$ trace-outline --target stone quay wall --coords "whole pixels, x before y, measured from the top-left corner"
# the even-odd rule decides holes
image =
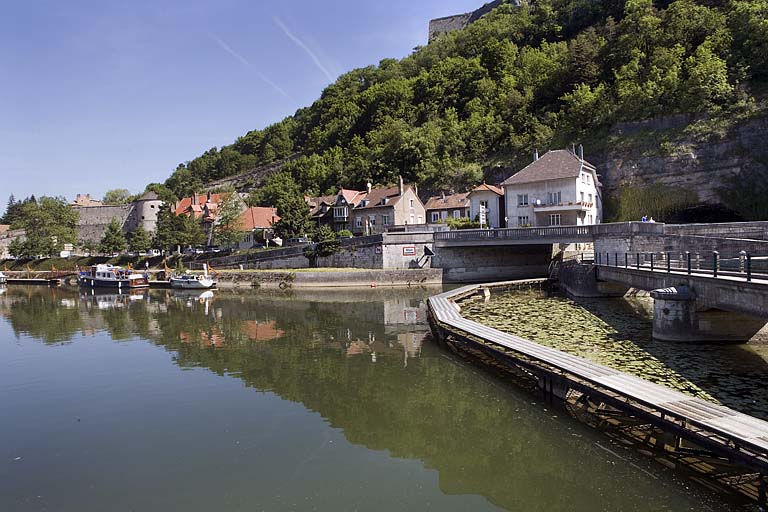
[[[282,289],[297,288],[312,288],[379,287],[422,286],[439,285],[443,283],[442,271],[438,269],[402,269],[374,270],[366,270],[310,271],[292,272],[288,270],[281,271],[239,272],[222,272],[217,277],[217,286],[221,288],[278,288]]]

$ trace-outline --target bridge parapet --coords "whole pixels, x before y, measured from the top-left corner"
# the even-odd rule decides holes
[[[483,229],[469,230],[459,230],[440,232],[434,234],[436,245],[443,246],[475,245],[479,243],[483,245],[513,245],[518,244],[522,245],[539,244],[593,242],[593,226],[556,226],[528,228]]]

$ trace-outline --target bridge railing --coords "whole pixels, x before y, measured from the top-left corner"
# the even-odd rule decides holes
[[[742,278],[746,281],[761,280],[768,280],[768,253],[762,254],[755,254],[745,251],[722,253],[715,251],[696,252],[688,251],[681,252],[630,252],[624,253],[612,252],[599,252],[595,254],[594,263],[600,266],[626,268],[656,272],[679,273],[691,275],[706,275],[715,277],[734,278]]]
[[[435,241],[479,241],[502,240],[529,240],[558,238],[567,239],[573,239],[577,241],[592,237],[594,225],[586,226],[552,226],[546,227],[524,228],[483,229],[465,230],[455,230],[434,233]]]

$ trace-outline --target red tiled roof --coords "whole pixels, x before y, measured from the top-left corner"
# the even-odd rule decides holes
[[[389,188],[382,188],[372,189],[364,198],[367,202],[367,206],[362,206],[359,208],[374,208],[384,206],[395,206],[401,197],[399,190],[399,187],[391,187]],[[388,199],[387,203],[383,205],[381,200]],[[406,186],[404,190],[407,190],[411,186]]]
[[[175,214],[178,216],[187,213],[192,206],[194,212],[202,211],[202,206],[208,202],[208,195],[206,194],[197,195],[196,202],[194,197],[187,197],[180,200],[176,205]],[[210,203],[217,204],[226,199],[226,194],[211,194]],[[199,206],[199,210],[195,207],[195,206]]]
[[[502,183],[504,186],[530,183],[557,179],[576,178],[580,175],[582,169],[588,172],[595,172],[595,167],[586,161],[582,161],[574,154],[567,150],[554,150],[548,152],[540,158],[529,165]]]
[[[425,206],[425,210],[455,209],[464,208],[470,208],[469,193],[451,194],[450,195],[430,197]]]
[[[489,191],[497,194],[498,195],[503,196],[504,194],[502,188],[494,185],[489,185],[484,183],[474,189],[473,188],[473,192]]]
[[[250,207],[241,214],[240,219],[241,228],[245,231],[250,231],[256,229],[264,229],[269,228],[280,219],[275,208],[263,207]]]
[[[0,225],[0,234],[2,234],[8,232],[10,229],[10,225]]]

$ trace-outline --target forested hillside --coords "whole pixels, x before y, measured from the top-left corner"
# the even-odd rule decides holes
[[[466,187],[483,180],[483,172],[500,165],[518,165],[528,160],[532,150],[566,146],[571,141],[589,140],[594,145],[603,143],[610,127],[621,121],[633,121],[680,113],[704,113],[710,119],[727,120],[759,109],[753,96],[768,75],[768,0],[678,0],[670,3],[645,0],[541,0],[521,8],[506,4],[463,31],[448,34],[401,60],[384,60],[377,65],[348,72],[323,91],[319,100],[279,123],[244,135],[230,146],[210,150],[177,169],[165,184],[181,196],[209,182],[298,154],[283,167],[306,193],[328,193],[340,186],[361,188],[366,182],[393,183],[398,175],[432,190]]]

